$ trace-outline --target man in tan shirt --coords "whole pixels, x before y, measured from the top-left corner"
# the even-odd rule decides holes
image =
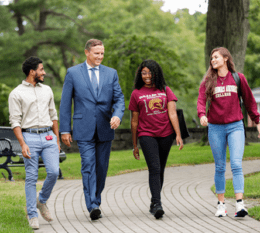
[[[38,57],[30,57],[23,62],[22,69],[26,76],[26,79],[11,92],[9,96],[9,118],[11,126],[21,146],[24,160],[26,175],[25,183],[26,203],[28,218],[30,226],[34,229],[39,229],[37,208],[39,209],[42,216],[46,221],[51,221],[53,220],[47,207],[46,203],[56,182],[59,172],[59,152],[60,148],[58,126],[58,120],[57,113],[55,108],[53,92],[49,86],[43,84],[45,72],[42,62]],[[36,184],[38,176],[38,166],[39,156],[41,156],[46,168],[47,176],[42,188],[37,199],[36,188]]]

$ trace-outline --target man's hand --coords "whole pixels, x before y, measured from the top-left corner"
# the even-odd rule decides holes
[[[22,153],[23,157],[28,158],[26,159],[31,159],[30,154],[31,156],[30,150],[27,144],[24,143],[22,147]]]
[[[61,137],[62,141],[66,146],[71,147],[71,144],[69,144],[73,141],[72,140],[71,134],[61,134]]]
[[[120,120],[119,117],[115,116],[113,117],[112,117],[110,122],[111,128],[111,129],[115,129],[113,130],[117,129],[120,124]]]
[[[208,124],[208,120],[206,116],[202,116],[200,119],[200,124],[203,126],[207,126]]]

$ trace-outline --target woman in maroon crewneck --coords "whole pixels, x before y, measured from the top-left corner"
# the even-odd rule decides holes
[[[216,192],[218,195],[218,204],[215,216],[219,217],[223,217],[227,215],[226,207],[224,202],[225,184],[226,156],[226,152],[227,144],[229,147],[231,168],[233,176],[233,183],[236,199],[236,208],[235,217],[243,217],[248,214],[243,202],[244,184],[244,178],[242,170],[242,160],[244,151],[245,137],[243,122],[243,117],[238,96],[236,83],[232,75],[235,71],[233,60],[229,51],[223,47],[212,49],[210,59],[210,65],[206,74],[200,86],[197,107],[198,116],[202,126],[208,126],[208,137],[215,163],[215,180]],[[246,79],[242,73],[238,73],[240,80],[240,87],[242,94],[243,103],[252,121],[256,123],[259,134],[260,135],[259,113],[257,111],[257,105]],[[206,102],[210,103],[208,111],[206,116]]]
[[[137,146],[137,137],[138,137],[149,171],[149,184],[152,198],[151,199],[150,211],[156,218],[160,218],[164,213],[161,203],[161,192],[163,184],[164,172],[169,152],[175,137],[180,150],[183,148],[183,143],[181,137],[176,110],[176,97],[169,87],[167,87],[163,76],[163,72],[158,63],[152,60],[145,60],[140,65],[136,73],[135,84],[135,88],[131,95],[129,106],[129,108],[132,112],[131,129],[134,149],[133,150],[134,157],[139,160],[139,150]]]

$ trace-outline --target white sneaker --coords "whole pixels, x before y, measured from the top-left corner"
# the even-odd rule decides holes
[[[220,201],[217,207],[217,211],[215,215],[217,217],[223,217],[227,216],[227,212],[225,204],[224,204],[221,202]]]
[[[35,230],[39,229],[39,225],[38,218],[36,217],[34,217],[28,220],[29,222],[30,227]]]
[[[246,208],[245,207],[243,199],[241,202],[236,202],[236,210],[235,217],[245,217],[247,214],[248,216],[248,212]]]

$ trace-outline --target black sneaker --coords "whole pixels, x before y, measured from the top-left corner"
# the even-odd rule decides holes
[[[160,203],[151,203],[150,208],[150,212],[153,216],[154,215],[155,218],[158,219],[162,217],[164,213],[163,209]]]

